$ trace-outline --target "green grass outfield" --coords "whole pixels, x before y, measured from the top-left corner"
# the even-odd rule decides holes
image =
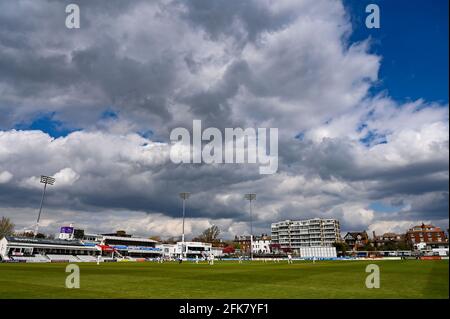
[[[186,262],[182,264],[174,263],[157,264],[152,262],[138,263],[103,263],[99,265],[88,263],[80,263],[81,289],[65,289],[65,268],[67,264],[0,264],[0,299],[11,298],[449,298],[449,267],[448,260],[400,260],[398,261],[319,261],[314,264],[310,261],[297,261],[290,265],[285,262],[276,263],[248,262],[240,263],[229,261],[218,261],[212,266],[205,263],[197,264]],[[380,289],[369,289],[365,287],[366,265],[374,263],[380,267],[381,285]]]

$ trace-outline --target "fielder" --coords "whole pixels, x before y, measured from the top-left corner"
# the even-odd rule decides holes
[[[293,263],[292,256],[291,254],[288,254],[288,264],[292,264]]]

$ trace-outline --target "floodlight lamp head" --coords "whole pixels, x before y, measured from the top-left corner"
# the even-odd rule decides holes
[[[246,200],[251,200],[249,201],[254,200],[256,199],[256,194],[254,193],[248,193],[250,194],[245,194],[244,197]]]
[[[52,185],[56,182],[55,178],[48,176],[42,175],[40,181],[42,183]]]
[[[190,195],[190,193],[188,192],[182,192],[179,194],[180,198],[182,198],[184,200],[188,199]]]

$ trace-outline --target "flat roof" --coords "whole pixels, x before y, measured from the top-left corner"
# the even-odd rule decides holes
[[[5,236],[6,240],[10,243],[31,244],[43,244],[48,245],[69,246],[77,246],[84,247],[84,246],[81,241],[77,240],[69,240],[51,239],[31,238],[27,237],[23,237]]]
[[[128,237],[114,236],[106,235],[102,235],[100,236],[104,239],[118,240],[127,241],[143,242],[154,243],[159,243],[156,241],[151,239],[135,237]]]
[[[186,242],[188,241],[184,242],[184,244],[187,246],[212,246],[212,244],[211,243],[197,242]],[[182,245],[183,243],[183,242],[177,242],[177,245]]]

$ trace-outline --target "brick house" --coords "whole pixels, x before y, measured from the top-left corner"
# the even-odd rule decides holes
[[[369,243],[369,240],[368,235],[366,231],[361,231],[363,232],[349,232],[344,236],[344,240],[351,250],[356,250],[363,247]]]
[[[436,243],[447,242],[447,238],[444,231],[439,227],[430,224],[428,225],[422,223],[422,225],[415,226],[409,230],[406,234],[406,239],[411,245],[416,246],[419,244]]]

